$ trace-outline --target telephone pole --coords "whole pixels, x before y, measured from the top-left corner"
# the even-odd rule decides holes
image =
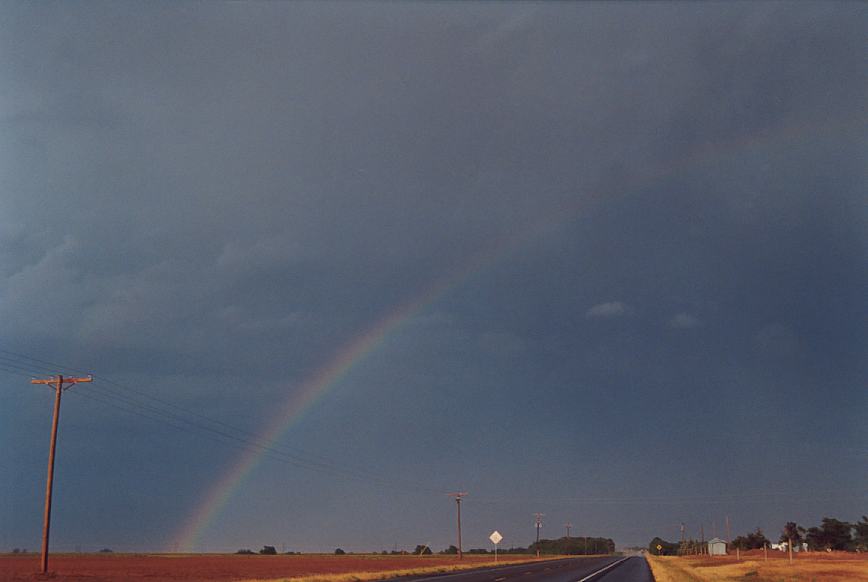
[[[536,555],[538,559],[540,556],[540,549],[539,544],[540,534],[540,530],[542,523],[542,517],[545,515],[542,513],[535,513],[536,539]]]
[[[461,499],[469,493],[465,492],[457,492],[455,493],[450,493],[449,495],[455,498],[457,506],[457,530],[458,552],[458,558],[461,559],[463,558],[461,534]]]
[[[572,524],[568,522],[568,523],[565,524],[566,532],[566,536],[568,540],[570,537],[570,533],[572,526]]]
[[[49,544],[49,536],[54,467],[57,434],[62,392],[75,384],[85,382],[92,382],[92,376],[85,378],[65,378],[61,375],[48,379],[32,379],[31,384],[38,384],[53,385],[55,392],[55,398],[51,433],[46,486],[42,547],[40,567],[42,575],[47,573]]]

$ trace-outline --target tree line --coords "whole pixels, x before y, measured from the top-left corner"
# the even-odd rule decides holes
[[[576,537],[570,536],[557,539],[541,539],[538,543],[534,542],[527,547],[514,547],[498,549],[498,554],[536,554],[538,549],[541,555],[581,555],[610,554],[615,552],[615,543],[611,538],[593,537]],[[493,549],[477,548],[464,551],[465,554],[494,554]],[[445,550],[438,553],[444,554],[458,554],[457,546],[451,545]]]
[[[536,543],[531,544],[528,548],[528,553],[535,553],[539,549],[540,554],[555,555],[578,555],[611,554],[615,552],[615,543],[611,538],[593,537],[576,537],[570,536],[553,540],[543,539]]]
[[[579,555],[612,554],[615,550],[615,543],[611,538],[593,537],[574,537],[570,536],[553,540],[543,539],[526,547],[514,547],[498,549],[498,554],[536,554],[538,549],[541,555]],[[428,545],[420,544],[411,552],[405,550],[381,551],[381,555],[432,555],[432,550]],[[276,547],[267,545],[257,552],[247,548],[239,549],[236,554],[255,555],[278,555]],[[485,548],[475,548],[463,551],[466,554],[494,554],[493,550]],[[437,553],[444,555],[458,555],[458,548],[453,545]],[[347,553],[342,548],[337,548],[334,553],[339,556]],[[285,554],[300,554],[300,552],[290,552]]]

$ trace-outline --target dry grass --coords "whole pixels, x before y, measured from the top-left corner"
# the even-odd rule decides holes
[[[374,571],[370,572],[365,571],[314,575],[272,579],[248,579],[240,582],[364,582],[387,579],[402,576],[429,575],[447,573],[470,569],[497,566],[503,566],[536,561],[536,557],[530,557],[526,559],[512,559],[508,561],[500,561],[496,563],[492,560],[460,564],[444,565],[411,568],[407,569]],[[559,559],[559,556],[546,556],[546,559]]]
[[[791,564],[785,559],[771,559],[767,561],[752,556],[748,559],[737,561],[731,555],[723,558],[665,557],[646,556],[657,582],[868,582],[868,560],[861,556],[850,554],[839,554],[832,556],[817,554],[802,554]]]

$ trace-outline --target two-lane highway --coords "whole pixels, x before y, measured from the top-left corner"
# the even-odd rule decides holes
[[[414,582],[655,582],[645,559],[641,557],[593,557],[552,560],[469,570],[455,573],[431,576],[409,577],[400,579]]]

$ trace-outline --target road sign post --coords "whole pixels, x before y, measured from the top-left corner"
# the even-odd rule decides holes
[[[501,534],[496,530],[488,537],[494,545],[495,551],[495,563],[497,563],[497,553],[498,545],[503,538]]]

